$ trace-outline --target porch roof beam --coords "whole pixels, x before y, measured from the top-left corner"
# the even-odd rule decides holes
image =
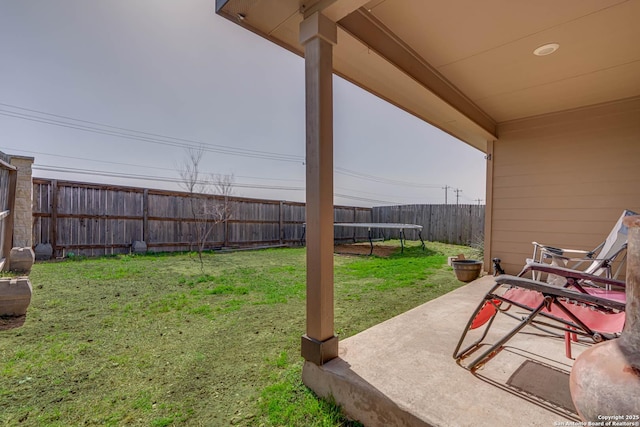
[[[339,21],[338,25],[352,36],[357,39],[400,69],[445,102],[465,116],[483,130],[487,139],[497,139],[497,126],[495,122],[435,69],[397,37],[370,13],[361,9],[346,16]]]
[[[326,17],[333,22],[337,22],[346,16],[368,3],[371,0],[320,0],[314,3],[310,1],[304,2],[301,6],[300,11],[304,16],[306,18],[317,12],[321,12]]]

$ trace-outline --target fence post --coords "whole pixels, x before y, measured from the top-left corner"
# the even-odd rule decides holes
[[[57,204],[58,192],[58,185],[57,180],[51,180],[51,189],[50,210],[51,214],[50,229],[50,242],[52,246],[52,254],[54,258],[57,256],[57,214],[58,208]]]
[[[354,223],[357,222],[357,208],[355,207],[353,207],[353,218],[352,222]],[[352,238],[353,242],[356,242],[356,238],[357,228],[354,227],[353,230]]]
[[[149,248],[149,223],[148,219],[149,209],[149,191],[146,187],[143,191],[143,234],[142,239],[147,245]]]
[[[281,245],[283,244],[284,236],[284,220],[283,216],[284,214],[283,210],[284,202],[280,200],[279,205],[279,234],[278,232],[279,238],[279,244]]]
[[[223,246],[228,248],[229,244],[229,214],[228,216],[229,197],[225,195],[224,198],[223,204],[224,208],[223,218],[224,226],[224,239]]]
[[[426,238],[426,240],[432,241],[431,219],[431,215],[432,205],[425,205],[425,209],[423,211],[423,225],[426,232],[425,234]]]

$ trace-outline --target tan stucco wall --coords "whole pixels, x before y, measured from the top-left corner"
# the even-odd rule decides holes
[[[32,177],[32,166],[35,159],[31,157],[15,156],[11,156],[10,164],[17,167],[17,179],[14,224],[13,247],[31,247],[33,243],[32,240],[32,228],[33,224],[32,217],[32,196],[33,192]]]
[[[505,123],[499,126],[499,140],[493,143],[491,176],[487,180],[492,182],[492,200],[490,204],[491,256],[501,258],[507,273],[517,273],[532,253],[532,241],[562,247],[591,249],[603,241],[624,209],[640,212],[640,97],[620,102],[530,119]]]

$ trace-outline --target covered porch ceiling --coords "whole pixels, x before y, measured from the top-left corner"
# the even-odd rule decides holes
[[[299,41],[299,26],[304,17],[319,11],[338,24],[338,41],[333,51],[335,73],[482,151],[487,151],[487,141],[499,138],[499,124],[514,120],[640,96],[640,0],[542,0],[533,2],[501,0],[447,0],[215,0],[218,14],[302,56],[303,48]],[[534,49],[549,43],[558,43],[560,48],[554,53],[546,56],[534,56]]]

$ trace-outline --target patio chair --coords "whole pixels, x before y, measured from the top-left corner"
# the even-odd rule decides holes
[[[604,274],[609,278],[616,278],[621,270],[626,256],[627,238],[627,228],[622,222],[624,217],[638,214],[629,210],[624,210],[622,214],[605,240],[593,249],[589,251],[574,249],[560,248],[533,242],[534,249],[532,258],[527,260],[526,264],[519,276],[531,271],[533,280],[540,280],[541,275],[535,270],[527,267],[532,263],[549,263],[549,264],[581,271],[598,276]],[[612,273],[612,264],[623,252],[622,261],[616,270]],[[552,277],[547,281],[551,282],[556,277]]]
[[[567,356],[570,357],[571,341],[577,341],[578,336],[589,338],[593,343],[617,337],[624,327],[626,298],[624,291],[603,289],[602,287],[588,287],[574,288],[576,274],[573,270],[569,270],[571,277],[565,278],[566,282],[564,287],[520,277],[502,274],[496,277],[496,283],[487,293],[472,314],[452,355],[459,363],[476,351],[484,350],[466,368],[472,370],[499,351],[502,346],[526,326],[530,325],[549,333],[556,335],[564,334]],[[499,313],[516,320],[516,326],[492,344],[483,342]],[[602,286],[621,288],[625,282],[581,273],[580,280],[587,279]],[[482,328],[480,337],[461,350],[470,330]]]
[[[517,276],[522,278],[527,272],[531,272],[537,276],[539,281],[544,274],[547,274],[547,283],[556,284],[564,287],[573,288],[580,292],[585,293],[591,292],[584,288],[600,288],[604,287],[605,290],[613,290],[625,292],[625,282],[614,279],[597,281],[591,280],[594,275],[580,271],[548,264],[541,263],[529,262]],[[603,270],[596,269],[596,273],[601,273]],[[610,279],[606,276],[605,279]]]
[[[533,271],[539,274],[547,273],[547,283],[556,284],[570,289],[574,289],[584,294],[601,295],[606,295],[610,298],[625,302],[626,285],[624,281],[602,279],[595,281],[591,280],[593,276],[578,270],[574,270],[547,264],[535,263],[528,263],[521,273],[528,271]],[[569,340],[577,341],[576,334],[571,333],[566,336],[566,354],[568,358],[572,358],[571,353],[571,345]],[[495,258],[494,263],[499,266],[500,260]],[[597,270],[598,273],[604,270]]]

